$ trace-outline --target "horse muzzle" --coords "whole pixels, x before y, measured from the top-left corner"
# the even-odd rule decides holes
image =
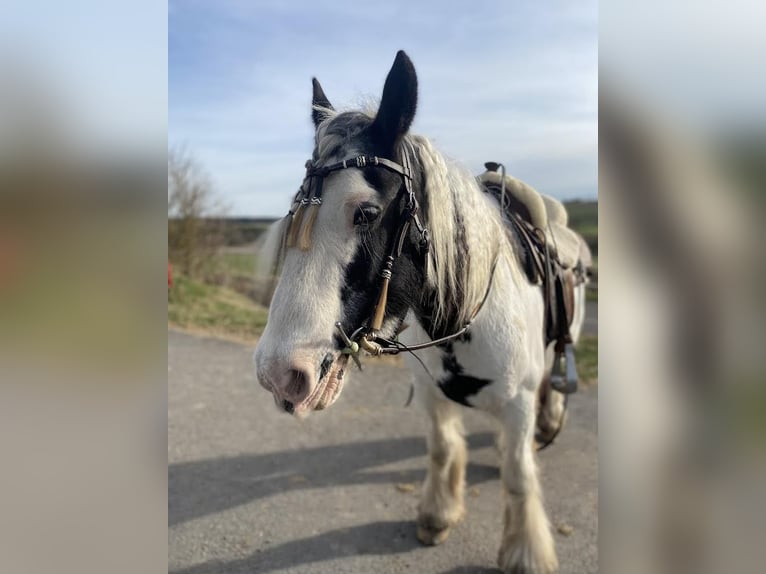
[[[299,359],[288,361],[259,361],[256,355],[258,381],[263,387],[271,392],[278,408],[285,412],[299,416],[307,414],[313,410],[322,410],[333,404],[339,396],[343,386],[348,355],[337,355],[317,369],[313,362]]]

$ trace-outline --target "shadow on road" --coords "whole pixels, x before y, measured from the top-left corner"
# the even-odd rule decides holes
[[[353,443],[308,449],[173,464],[168,467],[168,518],[170,526],[239,506],[260,498],[296,490],[362,484],[410,482],[418,483],[425,478],[425,460],[420,470],[378,471],[366,469],[426,455],[425,440],[419,436],[394,439]],[[499,472],[496,466],[469,464],[466,477],[469,486],[499,478]],[[479,433],[467,437],[469,448],[478,449],[493,445],[493,434]],[[334,536],[330,533],[321,536]]]
[[[498,574],[499,570],[495,568],[489,568],[482,566],[459,566],[443,572],[440,574]]]
[[[242,559],[227,562],[213,561],[183,569],[172,571],[171,574],[249,574],[253,572],[269,572],[299,565],[346,557],[355,557],[361,555],[385,555],[407,552],[420,547],[415,537],[413,521],[393,521],[391,522],[374,522],[360,526],[335,530],[315,536],[293,541],[264,550]]]

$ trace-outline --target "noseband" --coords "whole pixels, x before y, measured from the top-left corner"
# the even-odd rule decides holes
[[[383,267],[377,303],[367,323],[357,329],[349,336],[344,332],[340,322],[335,324],[346,347],[342,352],[351,355],[359,365],[358,355],[361,349],[372,355],[397,354],[403,351],[414,351],[441,344],[461,336],[466,332],[486,300],[490,290],[497,260],[493,265],[488,287],[483,299],[473,312],[468,322],[455,333],[432,341],[408,347],[397,341],[381,338],[379,334],[384,320],[389,285],[395,261],[400,256],[411,225],[415,225],[419,235],[418,245],[425,260],[430,248],[430,234],[418,216],[419,205],[413,190],[411,169],[408,154],[403,152],[403,165],[388,159],[375,156],[363,155],[318,168],[311,159],[306,162],[306,175],[287,216],[288,221],[282,248],[297,247],[304,251],[308,250],[311,244],[311,236],[317,213],[322,203],[323,181],[329,174],[343,169],[358,168],[382,167],[401,176],[402,184],[396,198],[404,196],[406,201],[392,245]]]

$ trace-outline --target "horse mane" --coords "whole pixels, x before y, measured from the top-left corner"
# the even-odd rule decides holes
[[[446,326],[450,323],[461,325],[467,322],[485,295],[492,271],[492,267],[505,236],[500,212],[481,190],[474,176],[457,163],[447,160],[424,136],[408,135],[405,140],[414,150],[417,164],[424,176],[427,208],[426,219],[431,237],[431,246],[426,274],[427,283],[437,293],[432,319],[436,326]]]

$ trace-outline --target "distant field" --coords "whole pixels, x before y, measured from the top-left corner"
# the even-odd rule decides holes
[[[228,218],[223,220],[224,230],[227,245],[231,246],[246,245],[255,242],[275,219],[271,218]]]
[[[577,368],[580,379],[586,384],[598,382],[598,337],[591,335],[583,335],[577,346],[576,354],[577,358]]]
[[[231,275],[241,275],[251,277],[254,275],[256,268],[256,257],[255,253],[224,253],[219,254],[216,258],[216,261],[221,270]]]
[[[580,201],[578,200],[565,203],[569,216],[569,223],[572,228],[583,236],[588,244],[594,256],[598,255],[598,205],[596,201]]]

